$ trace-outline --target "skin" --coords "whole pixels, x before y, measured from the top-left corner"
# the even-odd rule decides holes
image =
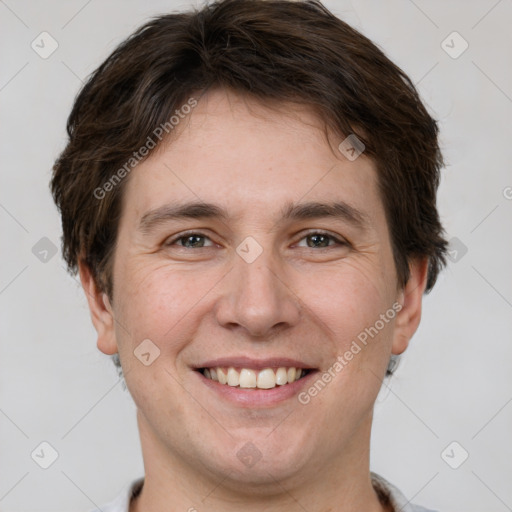
[[[111,301],[97,286],[83,262],[79,270],[98,337],[98,348],[107,355],[119,352],[126,381],[135,402],[146,475],[142,493],[131,505],[131,511],[169,512],[190,510],[218,512],[244,511],[383,511],[369,480],[369,449],[373,407],[391,354],[402,354],[419,323],[427,270],[426,260],[411,261],[411,276],[405,288],[399,289],[382,201],[377,190],[377,172],[372,160],[363,155],[351,162],[336,149],[341,140],[332,134],[327,140],[321,120],[307,107],[287,104],[275,109],[219,89],[206,94],[169,141],[133,170],[125,184],[122,213],[113,263],[114,294]],[[205,384],[192,367],[204,360],[230,356],[296,358],[325,373],[365,328],[371,326],[398,301],[403,309],[305,406],[295,396],[271,406],[247,408],[229,402]],[[229,211],[230,219],[185,219],[163,222],[147,235],[138,230],[142,215],[156,207],[190,200],[216,203]],[[368,218],[364,230],[343,219],[326,218],[282,221],[278,213],[287,202],[345,201]],[[144,338],[159,346],[160,356],[147,367],[132,354]],[[248,264],[235,250],[248,235],[254,238],[264,250],[254,262]],[[251,467],[243,465],[236,453],[250,441],[263,456]],[[175,235],[191,230],[205,237],[192,242],[186,238],[169,243]],[[337,244],[335,239],[311,240],[317,229],[349,244]]]

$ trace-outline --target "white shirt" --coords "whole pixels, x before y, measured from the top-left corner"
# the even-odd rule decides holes
[[[427,509],[418,505],[411,504],[399,490],[382,477],[375,473],[371,472],[372,483],[374,488],[382,501],[388,499],[396,512],[437,512],[430,509]],[[132,497],[137,495],[141,490],[144,479],[140,478],[126,486],[116,499],[98,509],[95,509],[90,512],[129,512],[129,506]]]

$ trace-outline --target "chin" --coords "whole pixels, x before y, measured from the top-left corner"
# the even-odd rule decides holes
[[[275,492],[282,492],[282,481],[312,479],[308,474],[308,461],[313,451],[311,447],[307,447],[301,442],[289,434],[285,427],[281,425],[282,432],[278,436],[276,432],[269,434],[269,429],[262,433],[253,432],[245,436],[237,436],[237,441],[231,440],[229,448],[209,451],[209,453],[217,452],[215,467],[209,469],[224,476],[229,475],[223,482],[223,486],[232,486],[235,490],[240,491],[240,484],[244,485],[243,490],[253,493],[269,494],[275,486]],[[209,458],[210,464],[215,459]]]

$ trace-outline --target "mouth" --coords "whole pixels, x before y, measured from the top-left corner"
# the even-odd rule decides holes
[[[201,362],[192,368],[202,384],[206,386],[213,400],[219,399],[224,403],[229,403],[238,407],[256,409],[278,407],[295,398],[303,388],[309,385],[319,370],[306,362],[288,357],[278,356],[261,359],[241,355],[237,356],[222,357]]]
[[[215,367],[206,367],[195,369],[207,379],[229,387],[249,390],[253,389],[266,390],[272,389],[278,387],[285,387],[295,382],[304,378],[315,370],[308,368],[303,368],[290,366],[270,367],[259,369],[253,368],[217,366]]]

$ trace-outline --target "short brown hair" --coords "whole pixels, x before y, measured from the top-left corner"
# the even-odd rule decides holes
[[[214,87],[226,88],[262,101],[288,101],[308,105],[325,120],[326,126],[342,137],[355,133],[365,145],[365,154],[374,160],[378,173],[378,181],[389,227],[399,286],[404,286],[409,277],[409,262],[414,257],[427,257],[429,262],[426,291],[430,291],[445,261],[446,245],[436,206],[436,197],[442,160],[438,142],[438,126],[423,105],[411,80],[367,38],[331,13],[318,0],[219,0],[198,10],[156,17],[141,27],[118,47],[90,77],[77,97],[67,123],[69,142],[55,164],[51,185],[52,194],[62,216],[63,236],[63,255],[70,271],[76,273],[79,260],[86,262],[99,286],[111,297],[113,293],[111,266],[121,208],[123,180],[99,199],[96,193],[147,141],[157,127],[167,122],[172,114],[185,103],[193,91],[200,93]]]

